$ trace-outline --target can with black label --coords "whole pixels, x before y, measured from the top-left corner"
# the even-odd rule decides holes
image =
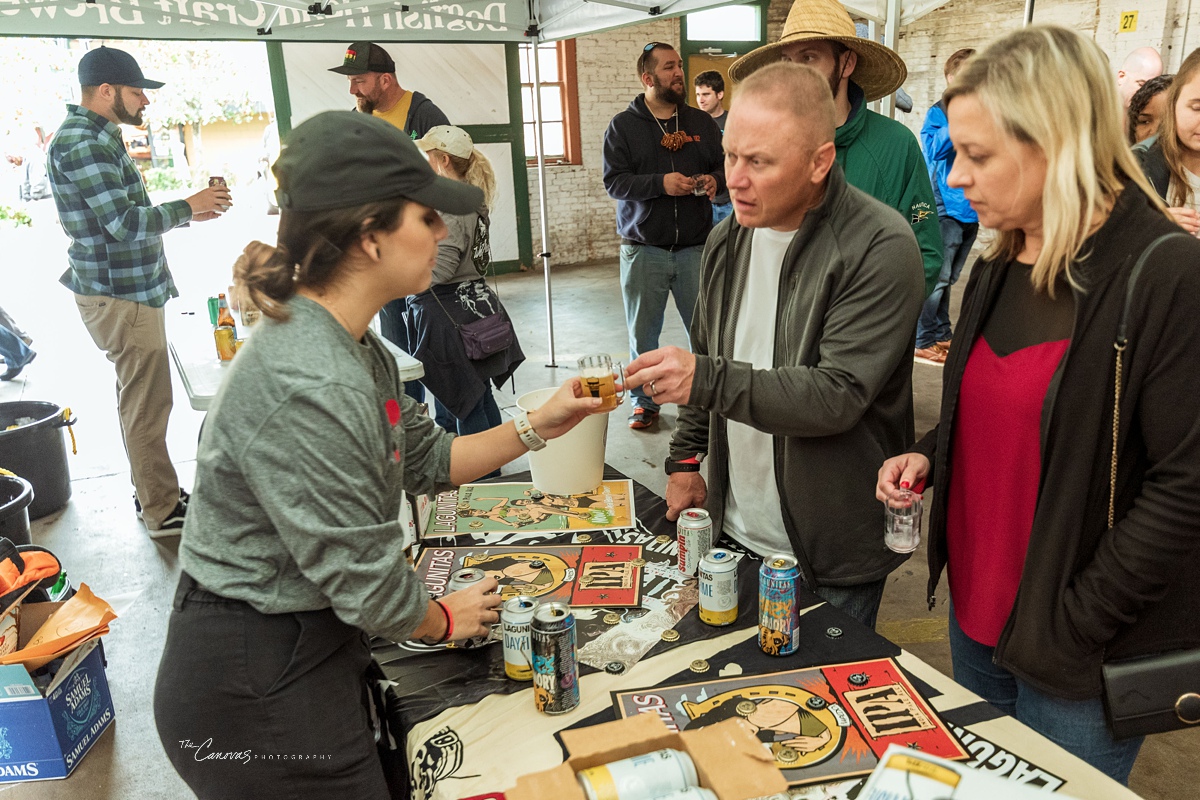
[[[706,624],[719,627],[731,625],[737,620],[738,610],[737,556],[731,551],[715,547],[707,553],[701,561],[699,567],[699,616],[701,621]]]
[[[568,713],[579,706],[580,700],[576,654],[575,618],[568,604],[560,602],[540,604],[535,611],[531,625],[531,642],[535,707],[541,712],[552,715]]]
[[[508,678],[519,681],[529,681],[533,678],[532,660],[531,625],[534,613],[539,604],[538,599],[523,595],[506,600],[503,604],[500,612],[505,671]]]

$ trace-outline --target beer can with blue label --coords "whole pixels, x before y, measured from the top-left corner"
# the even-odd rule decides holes
[[[500,613],[505,671],[508,678],[519,681],[529,681],[533,678],[531,632],[531,625],[535,611],[540,602],[535,598],[522,595],[508,600],[503,603]]]
[[[738,614],[737,556],[731,551],[715,547],[706,554],[699,564],[699,618],[705,624],[718,627],[731,625],[736,621]]]
[[[531,642],[535,707],[541,712],[552,715],[568,713],[579,706],[580,700],[576,654],[576,639],[575,618],[568,604],[560,602],[539,604],[535,611],[531,625]]]
[[[789,555],[777,554],[765,558],[760,569],[759,582],[759,641],[761,649],[767,654],[781,656],[794,654],[798,649],[798,603],[796,586],[799,575],[797,558]]]

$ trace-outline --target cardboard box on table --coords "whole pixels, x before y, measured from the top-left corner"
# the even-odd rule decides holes
[[[515,787],[505,792],[505,800],[587,800],[576,778],[577,771],[666,748],[687,751],[695,765],[701,786],[714,792],[720,800],[745,800],[787,791],[787,783],[770,753],[742,720],[733,719],[695,730],[673,732],[656,716],[640,714],[629,718],[585,728],[561,731],[561,737],[570,755],[566,762],[554,768],[519,778]]]
[[[105,674],[102,651],[97,638],[84,643],[67,655],[43,696],[23,665],[0,665],[0,783],[66,778],[115,719],[115,713]],[[21,607],[19,647],[24,647],[45,621],[62,603],[24,603]]]

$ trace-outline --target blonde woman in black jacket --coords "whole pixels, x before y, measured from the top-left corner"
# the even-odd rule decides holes
[[[1133,266],[1152,241],[1179,229],[1139,169],[1123,137],[1119,101],[1104,56],[1093,42],[1062,28],[1037,26],[1003,37],[970,61],[945,95],[951,136],[958,155],[948,183],[963,189],[984,226],[999,231],[993,246],[973,268],[944,377],[941,423],[910,452],[883,463],[876,492],[882,500],[899,486],[932,485],[929,554],[931,608],[942,571],[949,567],[951,648],[956,681],[1121,782],[1127,780],[1142,739],[1115,740],[1106,727],[1100,692],[1103,660],[1200,646],[1200,586],[1200,397],[1193,385],[1200,354],[1200,242],[1176,235],[1153,251],[1133,286],[1123,371],[1113,528],[1108,525],[1115,372],[1114,344]]]

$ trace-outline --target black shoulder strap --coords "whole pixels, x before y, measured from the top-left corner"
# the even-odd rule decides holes
[[[1127,283],[1125,300],[1117,331],[1117,343],[1122,349],[1128,343],[1128,319],[1130,314],[1133,293],[1137,280],[1149,257],[1163,242],[1176,237],[1191,237],[1182,231],[1178,231],[1161,235],[1150,243],[1142,253],[1132,270]]]

